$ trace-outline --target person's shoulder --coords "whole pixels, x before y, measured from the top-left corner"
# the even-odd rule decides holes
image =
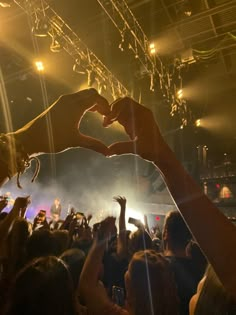
[[[107,307],[98,315],[129,315],[128,311],[117,305],[113,303],[109,303],[109,305],[107,305]]]
[[[166,256],[165,255],[166,261],[167,259],[170,264],[178,265],[178,264],[182,265],[186,265],[188,266],[193,264],[193,263],[192,259],[188,257],[184,257],[170,256]]]
[[[190,258],[186,257],[166,256],[168,257],[165,257],[168,261],[170,265],[170,266],[175,272],[184,271],[185,273],[187,272],[194,275],[196,270],[194,261]]]

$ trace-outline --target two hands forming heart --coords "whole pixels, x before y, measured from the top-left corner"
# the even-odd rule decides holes
[[[15,133],[20,134],[21,140],[24,144],[25,150],[31,155],[39,153],[57,153],[73,147],[81,147],[91,149],[106,156],[125,154],[137,154],[150,161],[155,161],[161,146],[164,142],[151,111],[128,97],[121,98],[109,105],[108,101],[103,97],[94,89],[86,89],[70,95],[65,95],[61,97],[45,111],[21,129]],[[96,111],[104,117],[103,126],[107,127],[116,121],[121,124],[131,140],[124,142],[118,142],[107,147],[99,140],[82,134],[79,130],[80,123],[84,115],[88,111]],[[50,142],[49,134],[51,134],[53,146]]]
[[[169,190],[174,200],[185,220],[222,283],[234,297],[236,297],[235,272],[235,254],[232,258],[232,248],[235,248],[236,233],[234,227],[224,215],[207,198],[175,157],[173,153],[163,139],[151,111],[128,97],[122,98],[109,105],[107,101],[93,89],[87,89],[74,94],[62,96],[44,112],[26,125],[12,134],[17,141],[22,144],[26,152],[31,156],[43,153],[57,153],[72,147],[81,147],[88,148],[108,156],[123,154],[137,154],[143,158],[152,162],[161,170]],[[131,140],[126,142],[117,142],[107,147],[100,141],[82,134],[78,129],[83,116],[87,111],[97,111],[104,117],[103,126],[107,127],[116,121],[122,125]],[[8,176],[6,165],[0,158],[0,186]],[[225,256],[230,258],[225,265]],[[47,134],[52,136],[51,142]]]

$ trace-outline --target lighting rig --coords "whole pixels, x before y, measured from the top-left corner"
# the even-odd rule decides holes
[[[83,73],[88,75],[88,86],[90,86],[96,82],[98,90],[100,93],[105,90],[112,95],[113,99],[124,96],[130,95],[129,91],[122,84],[90,49],[86,45],[78,36],[49,5],[45,0],[14,0],[14,2],[24,10],[30,17],[34,24],[32,31],[34,35],[40,37],[49,36],[52,38],[52,42],[50,46],[51,51],[56,53],[63,49],[73,58],[75,62],[73,70],[79,73]]]
[[[181,70],[183,65],[173,62],[173,67],[165,66],[164,64],[159,56],[154,44],[149,41],[143,30],[125,0],[97,0],[100,5],[109,18],[113,23],[119,32],[121,37],[121,41],[119,47],[121,51],[130,49],[134,54],[134,56],[140,64],[145,73],[150,77],[150,90],[153,91],[158,87],[161,91],[163,98],[167,101],[170,106],[170,112],[171,116],[178,115],[181,121],[181,126],[187,125],[188,121],[187,116],[190,115],[186,113],[189,109],[184,98],[177,93],[182,87],[182,83]]]

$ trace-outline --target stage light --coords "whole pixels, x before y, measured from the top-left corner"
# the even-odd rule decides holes
[[[177,96],[180,100],[183,96],[183,91],[181,88],[179,91],[178,89]]]
[[[154,48],[150,50],[150,54],[152,54],[152,55],[156,53],[156,49]]]
[[[156,51],[155,44],[153,43],[152,42],[149,46],[151,56],[152,55],[156,53]]]
[[[201,125],[201,120],[199,119],[197,119],[195,123],[196,127],[200,127]]]
[[[36,69],[40,72],[44,71],[44,65],[42,61],[36,61],[35,63]]]
[[[7,8],[7,7],[11,7],[10,3],[4,2],[0,2],[0,7]]]
[[[150,43],[149,48],[151,49],[155,48],[155,44],[154,43]]]

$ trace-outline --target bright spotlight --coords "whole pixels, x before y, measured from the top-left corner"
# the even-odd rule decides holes
[[[150,55],[151,53],[152,55],[156,53],[156,50],[154,42],[153,44],[152,42],[149,46],[150,51]]]
[[[0,2],[0,7],[6,8],[11,6],[10,3],[4,2]]]
[[[44,71],[44,65],[42,61],[36,61],[35,63],[36,69],[40,72]]]
[[[152,54],[152,55],[156,53],[156,49],[154,48],[150,50],[150,54]]]
[[[183,96],[183,91],[181,88],[179,91],[178,89],[177,95],[180,100]]]
[[[200,127],[201,125],[201,120],[199,119],[197,119],[195,123],[196,127]]]

